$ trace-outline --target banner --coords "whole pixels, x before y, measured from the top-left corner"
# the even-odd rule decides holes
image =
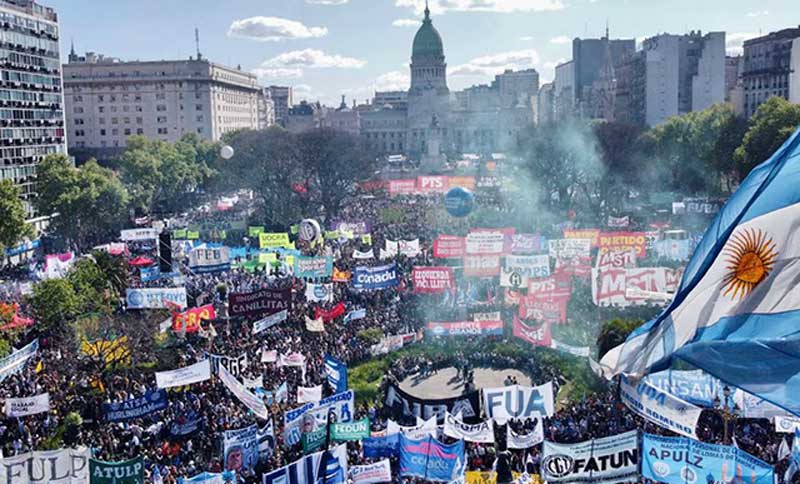
[[[260,289],[255,291],[244,293],[230,293],[228,298],[229,306],[228,311],[231,317],[244,316],[252,316],[271,315],[284,310],[291,310],[292,306],[292,293],[290,288],[285,289]]]
[[[571,279],[567,277],[551,276],[551,277],[543,279],[529,281],[528,290],[528,297],[535,297],[539,299],[550,299],[569,298],[572,292]]]
[[[332,303],[334,298],[334,293],[333,284],[324,284],[306,283],[305,295],[307,300],[311,302],[321,302]]]
[[[433,416],[427,420],[416,417],[417,425],[411,426],[402,426],[398,424],[391,419],[387,419],[387,426],[385,431],[386,435],[395,435],[402,434],[406,436],[407,438],[417,440],[426,438],[429,436],[436,437],[438,432],[437,420],[436,416]]]
[[[532,254],[540,251],[541,249],[542,239],[540,235],[536,234],[515,234],[512,238],[511,254]]]
[[[281,233],[259,233],[259,247],[263,249],[268,248],[282,248],[293,249],[295,245],[289,242],[289,234],[285,232]]]
[[[262,399],[251,393],[247,388],[228,372],[228,371],[223,365],[218,368],[219,373],[219,377],[222,382],[237,398],[259,418],[266,421],[269,417],[267,409]]]
[[[714,397],[722,396],[724,384],[718,379],[701,370],[684,371],[667,369],[663,371],[649,374],[644,378],[650,385],[692,404],[707,408],[714,408]],[[744,408],[744,393],[738,389],[733,389],[733,400],[739,404],[740,408]]]
[[[352,484],[365,484],[388,483],[392,482],[391,467],[390,462],[387,458],[376,463],[365,465],[350,466],[350,476],[352,480]]]
[[[340,441],[358,441],[370,436],[370,422],[368,416],[360,420],[350,422],[336,423],[331,426],[330,434],[331,440]]]
[[[261,319],[253,323],[253,333],[254,335],[262,332],[286,320],[288,315],[288,310],[283,310],[276,313]]]
[[[387,265],[375,267],[370,267],[358,266],[354,269],[352,283],[354,289],[361,290],[381,290],[397,286],[399,282],[398,275],[397,265],[393,263]]]
[[[203,417],[199,416],[193,411],[189,411],[186,415],[181,415],[173,420],[169,428],[170,437],[174,439],[180,439],[200,430],[203,425]]]
[[[433,267],[414,267],[412,271],[412,277],[415,294],[425,293],[426,294],[438,294],[455,287],[453,271],[451,267],[441,266]]]
[[[478,418],[480,414],[480,391],[474,391],[455,397],[440,399],[423,399],[415,397],[405,392],[396,385],[392,384],[387,386],[384,402],[385,406],[394,410],[396,414],[411,417],[417,417],[427,420],[435,416],[440,423],[444,421],[447,412],[457,416],[461,412],[462,419],[473,420]]]
[[[463,259],[465,277],[494,277],[499,276],[501,271],[500,256],[474,256],[466,255]]]
[[[218,375],[220,366],[224,367],[232,375],[237,378],[241,378],[248,366],[248,358],[246,352],[237,357],[231,357],[213,354],[205,352],[205,357],[209,359],[211,364],[211,371],[212,375]]]
[[[130,288],[126,290],[126,301],[128,309],[164,309],[169,307],[165,301],[174,304],[181,308],[187,308],[187,299],[186,290],[183,286],[178,288],[148,288],[132,289]]]
[[[247,469],[253,469],[257,463],[259,458],[257,434],[258,430],[257,425],[253,424],[242,429],[223,431],[223,462],[225,470],[240,473]]]
[[[140,274],[140,278],[142,282],[151,282],[160,279],[161,275],[159,265],[155,265],[151,267],[140,267],[139,270]]]
[[[316,430],[305,430],[302,435],[301,440],[303,454],[309,454],[318,451],[325,446],[327,434],[327,427],[324,426]]]
[[[647,238],[645,232],[604,232],[599,235],[598,246],[601,252],[605,252],[611,250],[622,251],[630,249],[635,250],[639,258],[644,258],[646,255],[646,244]]]
[[[677,433],[694,439],[698,439],[696,428],[702,409],[690,404],[651,385],[642,379],[636,386],[631,385],[623,374],[620,383],[620,398],[632,411],[641,417],[657,425]]]
[[[366,235],[371,233],[371,226],[370,222],[361,220],[355,221],[334,221],[332,224],[332,230],[342,232],[348,232],[359,236]]]
[[[417,190],[420,194],[441,193],[447,192],[449,188],[448,176],[418,176],[417,181]]]
[[[507,255],[505,261],[505,269],[508,271],[517,272],[530,278],[541,278],[550,276],[550,264],[548,255],[531,255],[527,256],[515,255]]]
[[[485,414],[489,418],[493,418],[502,424],[511,419],[524,420],[530,418],[539,418],[552,416],[554,412],[554,398],[552,381],[539,386],[531,387],[517,385],[493,388],[486,388],[482,390]]]
[[[39,395],[31,397],[15,398],[6,398],[5,403],[5,413],[7,417],[21,417],[50,411],[50,402],[49,393],[44,393]]]
[[[400,445],[399,476],[405,478],[414,477],[431,481],[440,481],[449,482],[454,481],[463,476],[466,468],[466,461],[464,453],[464,442],[460,441],[446,446],[431,436],[423,440],[411,440],[400,434]]]
[[[448,182],[449,188],[461,187],[465,188],[469,190],[474,190],[476,185],[476,180],[474,176],[450,176]]]
[[[621,228],[628,227],[630,223],[630,219],[629,216],[616,217],[609,215],[607,221],[607,226],[614,228]]]
[[[178,478],[178,484],[236,484],[236,473],[231,471],[225,471],[227,472],[219,473],[204,472],[189,478]]]
[[[445,416],[444,429],[444,434],[455,439],[461,439],[468,442],[487,443],[494,443],[494,432],[492,420],[483,421],[477,424],[465,424],[455,416],[447,412]]]
[[[531,323],[523,322],[516,314],[514,318],[513,335],[535,346],[551,347],[551,338],[550,323],[545,321]]]
[[[166,409],[168,405],[167,394],[163,388],[155,391],[148,391],[141,397],[132,398],[121,402],[103,403],[102,408],[106,421],[111,422],[120,422],[142,417],[158,411]]]
[[[332,282],[343,282],[348,283],[351,279],[351,272],[344,270],[340,270],[335,267],[334,266],[332,276]]]
[[[346,483],[348,465],[346,444],[342,444],[327,452],[319,452],[305,456],[288,465],[263,475],[261,484],[312,484],[326,482],[330,484],[342,484]],[[320,473],[321,468],[325,474]],[[322,461],[327,457],[326,462]]]
[[[493,471],[466,471],[465,476],[465,484],[497,484],[497,472]],[[539,475],[535,475],[521,474],[516,472],[512,472],[511,475],[513,479],[512,484],[542,484]]]
[[[696,482],[770,484],[776,483],[773,467],[762,461],[735,447],[704,443],[682,437],[666,437],[644,434],[642,445],[642,460],[641,473],[644,478],[668,484],[683,484]]]
[[[0,482],[12,484],[34,484],[38,483],[57,484],[66,484],[85,483],[89,482],[89,461],[91,453],[89,448],[80,448],[76,449],[62,449],[50,451],[34,451],[0,459]]]
[[[121,230],[120,235],[120,240],[127,242],[138,241],[153,241],[158,238],[158,230],[151,228],[143,228],[141,229],[133,229]]]
[[[373,458],[371,459],[386,457],[392,458],[399,456],[399,433],[377,437],[370,437],[362,440],[363,454],[365,458]]]
[[[210,361],[206,359],[192,365],[174,370],[155,373],[156,383],[158,388],[168,388],[180,386],[184,386],[209,380],[211,376],[211,370]]]
[[[348,383],[347,366],[339,360],[331,356],[326,354],[324,358],[324,364],[325,372],[329,386],[337,393],[345,392],[348,388]]]
[[[505,288],[510,288],[515,290],[519,290],[527,287],[529,283],[529,276],[519,271],[501,268],[499,286]]]
[[[359,260],[365,260],[374,259],[374,249],[371,248],[367,251],[362,251],[355,249],[354,250],[352,255],[354,259]]]
[[[661,267],[653,268],[608,269],[602,270],[592,269],[592,299],[595,304],[601,306],[627,307],[633,305],[641,305],[653,301],[659,301],[663,304],[672,299],[672,294],[676,287],[680,272],[672,269]]]
[[[564,239],[586,239],[590,240],[591,247],[598,247],[598,245],[600,234],[600,229],[565,229],[563,232]]]
[[[492,255],[497,256],[504,254],[505,240],[505,236],[503,232],[499,231],[482,231],[476,232],[472,231],[467,235],[465,243],[466,250],[465,251],[467,255],[475,255],[488,256]]]
[[[777,416],[773,418],[774,422],[774,428],[776,433],[790,433],[794,434],[796,429],[800,428],[800,418],[791,416]]]
[[[399,253],[407,257],[415,257],[421,253],[419,242],[419,239],[415,239],[413,240],[400,240],[398,243],[399,245],[398,249]]]
[[[189,268],[196,273],[208,273],[226,271],[230,270],[231,265],[230,256],[230,249],[224,246],[220,247],[210,248],[206,246],[200,246],[192,250],[189,254]]]
[[[318,385],[314,387],[307,387],[297,386],[297,403],[301,403],[316,402],[322,399],[322,385]]]
[[[262,459],[268,459],[272,457],[276,448],[276,443],[274,429],[274,425],[272,419],[268,419],[267,424],[258,430],[257,435],[259,458]]]
[[[340,302],[330,309],[325,310],[318,307],[315,308],[315,319],[322,319],[323,322],[327,322],[333,320],[338,317],[344,314],[345,310],[344,303]]]
[[[305,326],[307,331],[311,332],[320,333],[325,331],[325,327],[322,318],[318,317],[314,319],[309,318],[308,316],[304,316],[305,318]]]
[[[344,323],[348,323],[352,321],[363,319],[366,317],[366,308],[361,308],[349,312],[345,315],[344,319]]]
[[[503,325],[502,321],[466,321],[462,322],[428,322],[427,329],[428,334],[435,337],[454,336],[498,336],[503,334]]]
[[[577,257],[589,257],[592,244],[590,239],[576,239],[570,238],[568,239],[559,239],[549,240],[549,256],[556,259],[569,259]]]
[[[108,462],[92,459],[89,460],[90,477],[90,484],[140,484],[144,483],[144,466],[143,457],[140,456],[130,460],[119,462]]]
[[[557,444],[545,440],[543,448],[543,459],[541,464],[542,478],[549,483],[570,483],[589,482],[593,484],[611,484],[625,482],[636,482],[638,478],[639,451],[638,446],[638,432],[634,430],[623,434],[571,444]]]
[[[589,346],[575,346],[560,342],[556,339],[552,339],[551,348],[556,349],[554,350],[565,352],[577,357],[588,358],[590,357],[591,349]]]
[[[562,324],[567,322],[567,308],[569,297],[551,298],[542,298],[529,295],[520,299],[519,309],[518,314],[520,318],[529,320],[542,321],[552,324]]]
[[[39,345],[38,338],[33,341],[22,348],[1,359],[0,360],[0,382],[2,382],[5,378],[22,370],[26,364],[32,357],[36,355]]]
[[[200,307],[189,309],[181,313],[173,313],[173,319],[172,328],[174,332],[179,333],[183,332],[188,333],[195,333],[199,331],[202,320],[212,320],[217,319],[213,304],[209,304]]]
[[[328,277],[332,276],[333,266],[333,256],[318,257],[296,256],[294,262],[294,276],[299,278],[308,279],[314,279]]]
[[[598,251],[595,267],[598,269],[620,269],[635,268],[637,265],[637,258],[636,251],[631,248],[624,250],[618,250]]]
[[[258,237],[261,233],[265,232],[265,227],[263,226],[249,226],[248,229],[248,236],[253,238]]]
[[[535,419],[535,426],[533,430],[526,434],[518,433],[514,432],[510,425],[506,425],[507,431],[507,448],[512,449],[529,449],[543,442],[544,440],[543,419]]]
[[[403,195],[413,194],[416,193],[416,188],[417,184],[415,179],[403,179],[399,180],[388,180],[388,191],[390,196]]]
[[[326,425],[328,418],[328,412],[332,411],[335,416],[336,422],[347,422],[351,421],[354,414],[354,393],[351,389],[346,392],[340,393],[323,399],[317,402],[310,402],[298,408],[286,411],[284,414],[284,437],[285,445],[290,446],[295,445],[300,442],[301,436],[301,425],[303,417],[307,415],[318,425]]]
[[[435,258],[461,258],[466,254],[465,238],[451,235],[439,235],[435,240],[433,246],[433,254]]]

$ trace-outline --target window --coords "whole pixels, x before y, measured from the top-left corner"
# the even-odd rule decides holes
[[[123,105],[123,112],[129,112],[129,106],[125,105],[124,107]]]
[[[199,115],[196,117],[196,121],[198,122],[202,122],[204,121],[204,117],[203,115]]]
[[[144,132],[142,128],[137,128],[137,131],[136,131],[138,135],[140,135],[144,134]]]
[[[111,118],[111,124],[113,125],[117,125],[118,123],[118,118],[114,117],[115,118]]]
[[[126,117],[123,119],[123,123],[126,124],[130,124],[130,119],[129,117]]]
[[[100,131],[100,135],[102,136],[106,136],[106,129],[101,129]]]
[[[85,135],[85,134],[84,130],[76,130],[74,135],[80,137]]]
[[[156,100],[165,100],[166,96],[165,93],[156,93]]]
[[[165,116],[160,116],[158,117],[157,118],[157,123],[162,124],[167,122],[167,117]]]
[[[76,125],[84,125],[85,123],[84,119],[80,118],[76,118],[74,121]]]
[[[110,112],[117,112],[117,107],[115,106],[111,106],[110,108]]]
[[[106,119],[102,117],[98,119],[99,124],[101,124],[101,125],[105,124]]]
[[[136,106],[135,109],[136,112],[142,112],[143,110],[142,106]]]
[[[156,111],[161,112],[163,112],[167,110],[167,109],[166,105],[157,105],[156,110]]]
[[[73,110],[75,114],[80,114],[84,113],[84,111],[83,107],[74,107],[74,110]]]
[[[137,102],[141,102],[142,100],[142,96],[138,94],[136,94],[134,98],[134,101]]]
[[[196,104],[196,111],[202,111],[203,109],[203,108],[202,104]]]
[[[157,131],[158,134],[162,134],[164,135],[168,134],[168,132],[167,128],[158,128]]]
[[[113,136],[117,136],[119,134],[119,130],[117,128],[113,128],[115,129],[112,129],[112,134]]]
[[[127,135],[131,135],[131,129],[129,128],[125,128],[124,130],[124,134]]]
[[[104,95],[98,95],[97,98],[98,102],[104,102]]]
[[[143,124],[143,118],[141,117],[137,117],[136,120],[136,124],[140,124],[139,125]]]
[[[105,111],[105,107],[103,106],[99,106],[98,108],[98,112],[100,113],[104,113]]]
[[[82,102],[83,100],[81,95],[76,95],[74,96],[73,97],[73,101],[78,102]]]

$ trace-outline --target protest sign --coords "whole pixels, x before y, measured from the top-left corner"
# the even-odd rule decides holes
[[[554,412],[554,398],[552,381],[535,387],[529,387],[517,385],[493,388],[486,388],[482,390],[485,414],[490,418],[494,418],[501,424],[510,419],[520,419],[550,417]]]
[[[561,444],[545,441],[541,466],[543,479],[549,483],[574,483],[587,482],[603,484],[610,484],[637,481],[639,455],[637,430],[626,433],[572,444]]]

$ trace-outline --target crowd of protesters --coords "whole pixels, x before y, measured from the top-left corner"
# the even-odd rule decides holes
[[[302,457],[300,446],[285,448],[282,437],[283,411],[296,407],[296,387],[323,385],[327,396],[333,392],[325,383],[324,354],[332,355],[352,367],[373,357],[374,340],[364,337],[365,331],[377,329],[381,335],[420,334],[432,316],[447,320],[464,320],[471,311],[504,310],[496,283],[460,280],[460,294],[446,300],[412,294],[410,274],[413,266],[433,265],[432,242],[436,235],[435,202],[419,197],[393,199],[366,197],[345,205],[339,219],[370,221],[375,260],[355,260],[352,252],[371,248],[359,238],[343,243],[332,240],[305,253],[333,255],[337,269],[348,272],[358,265],[383,263],[376,256],[386,240],[420,240],[420,253],[414,257],[398,256],[396,260],[402,280],[396,288],[371,292],[355,291],[347,284],[335,284],[334,303],[344,302],[347,311],[365,308],[365,317],[344,323],[341,317],[327,323],[324,333],[306,332],[305,321],[319,304],[306,301],[305,282],[272,265],[252,272],[240,267],[223,272],[197,275],[187,268],[185,259],[175,261],[187,291],[189,307],[213,303],[219,316],[224,314],[228,294],[264,288],[293,288],[293,307],[286,321],[254,337],[251,319],[225,318],[202,322],[203,330],[197,334],[173,335],[168,348],[175,368],[191,365],[207,353],[235,357],[246,354],[248,363],[240,377],[260,381],[270,394],[269,403],[277,441],[272,456],[237,476],[240,482],[259,483],[261,474]],[[156,465],[164,483],[177,483],[177,478],[224,470],[220,440],[222,431],[242,428],[256,422],[255,417],[216,379],[168,391],[168,409],[122,423],[105,422],[101,404],[128,400],[156,388],[152,370],[124,368],[102,376],[89,372],[76,345],[61,345],[41,334],[39,353],[24,369],[0,382],[0,397],[18,397],[50,392],[51,412],[16,419],[0,418],[0,448],[5,456],[56,447],[88,446],[99,459],[113,461],[144,455],[148,476]],[[559,402],[559,411],[544,423],[545,438],[559,442],[576,442],[638,428],[653,434],[665,431],[634,416],[620,401],[613,386],[575,402]],[[525,358],[504,356],[482,351],[480,338],[468,337],[461,351],[428,357],[410,356],[395,359],[385,381],[401,381],[409,377],[423,378],[445,368],[458,367],[466,384],[473,368],[518,369],[537,384],[553,381],[557,389],[568,382],[558,369],[538,361],[533,351]],[[732,435],[742,449],[770,463],[775,463],[781,436],[773,432],[767,420],[740,420]],[[22,270],[8,270],[0,287],[0,302],[23,302],[31,282]],[[467,444],[469,470],[490,470],[503,446],[501,437],[496,445]],[[354,420],[369,415],[373,432],[384,430],[388,418],[398,418],[378,400],[359,402]],[[705,441],[722,442],[722,420],[715,412],[704,412],[698,432]],[[263,351],[304,354],[306,370],[262,362]],[[223,226],[231,212],[200,211],[190,213],[183,222]],[[541,453],[539,447],[511,452],[511,468],[521,472],[529,456],[538,467]],[[130,272],[129,287],[154,287],[174,284],[167,279],[142,283],[137,271]],[[357,442],[348,444],[350,464],[365,463]],[[156,248],[131,244],[129,251],[157,257]],[[176,437],[173,428],[195,422],[197,428]],[[536,421],[513,422],[516,431],[532,430]],[[279,402],[274,391],[286,382],[288,398]],[[487,199],[484,207],[502,212],[510,208]],[[464,234],[468,227],[454,226],[452,232]],[[400,215],[388,222],[387,210]],[[24,331],[14,344],[25,344]],[[242,238],[237,245],[254,244]],[[126,311],[122,301],[117,311]]]

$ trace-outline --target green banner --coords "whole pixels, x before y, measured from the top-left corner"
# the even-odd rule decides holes
[[[337,423],[333,424],[331,428],[331,440],[342,441],[358,441],[368,437],[370,437],[370,425],[369,418],[366,417],[358,421]]]
[[[143,467],[143,459],[140,455],[140,457],[126,461],[118,462],[107,462],[91,459],[89,463],[90,469],[90,484],[140,484],[144,482]]]
[[[326,438],[326,429],[324,426],[323,428],[310,432],[303,433],[301,440],[302,444],[303,452],[307,454],[313,453],[323,448]]]
[[[172,234],[173,239],[179,239],[184,240],[182,239],[187,239],[187,230],[185,229],[179,229],[174,231],[173,232],[173,236]]]
[[[338,229],[333,231],[326,231],[324,235],[324,238],[328,240],[337,239],[339,238],[339,233]]]
[[[372,246],[372,239],[371,234],[363,234],[361,238],[363,244]]]
[[[261,226],[249,226],[248,229],[248,235],[251,237],[258,237],[259,235],[265,231],[265,227]]]
[[[297,224],[290,226],[290,231],[292,235],[297,235],[299,231],[299,225]]]
[[[200,238],[200,232],[198,231],[187,231],[186,238],[189,240],[196,240]]]

